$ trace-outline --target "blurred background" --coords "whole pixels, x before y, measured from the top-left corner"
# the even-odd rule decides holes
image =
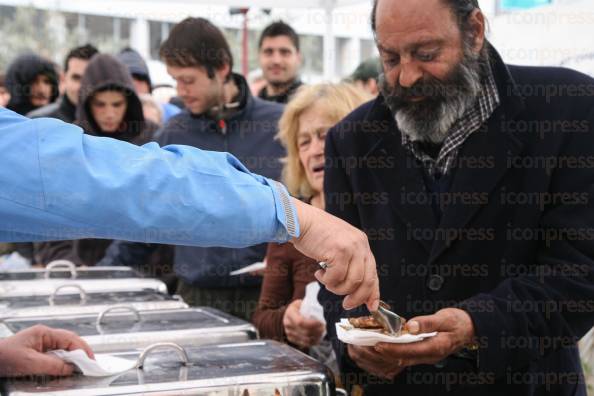
[[[2,40],[0,51],[0,70],[6,69],[8,64],[17,54],[31,50],[60,64],[68,49],[91,41],[102,52],[116,52],[128,46],[137,50],[148,62],[154,84],[173,83],[158,58],[158,49],[172,25],[189,15],[206,17],[223,29],[234,53],[236,71],[246,74],[250,77],[258,74],[257,41],[260,31],[271,21],[281,19],[291,24],[300,35],[304,62],[301,72],[302,81],[309,83],[325,80],[337,81],[351,73],[360,62],[376,54],[369,23],[371,0],[250,0],[171,0],[166,2],[157,0],[0,0],[0,33]],[[532,65],[566,65],[594,76],[594,0],[479,0],[480,4],[490,21],[489,38],[508,63]]]

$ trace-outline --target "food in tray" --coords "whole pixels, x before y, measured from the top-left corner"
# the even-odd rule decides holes
[[[356,329],[369,330],[374,330],[381,331],[386,334],[390,333],[379,323],[376,320],[373,316],[361,316],[363,317],[349,318],[348,320],[351,325]],[[400,335],[407,334],[407,331],[403,328]],[[404,326],[405,321],[402,325]]]

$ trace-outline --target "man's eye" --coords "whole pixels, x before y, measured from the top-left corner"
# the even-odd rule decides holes
[[[420,52],[416,54],[417,59],[418,59],[423,62],[429,62],[435,59],[436,55],[436,53],[434,52],[428,53]]]
[[[385,66],[392,67],[398,65],[399,61],[399,58],[395,57],[387,57],[389,58],[384,58],[383,62]]]

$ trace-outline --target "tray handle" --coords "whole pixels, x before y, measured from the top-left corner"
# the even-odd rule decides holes
[[[138,322],[141,321],[141,316],[138,310],[132,306],[124,305],[114,305],[103,310],[97,317],[96,326],[100,328],[107,314],[113,311],[127,311],[131,312],[135,315]]]
[[[156,343],[151,345],[144,349],[138,359],[136,368],[142,368],[144,364],[146,359],[150,353],[156,349],[168,348],[172,349],[177,352],[183,365],[185,366],[189,364],[189,359],[187,353],[184,348],[175,343],[165,342],[163,343]]]
[[[48,299],[50,306],[54,306],[55,304],[55,299],[58,295],[58,291],[69,288],[78,289],[79,293],[81,304],[82,305],[86,304],[87,298],[86,292],[84,290],[80,285],[76,284],[64,284],[66,285],[62,285],[55,288],[54,292],[50,295]]]
[[[51,273],[54,269],[61,268],[65,268],[70,271],[71,275],[71,279],[77,279],[77,273],[75,264],[68,260],[54,260],[47,265],[45,269],[45,276],[44,274],[45,279],[49,279]]]

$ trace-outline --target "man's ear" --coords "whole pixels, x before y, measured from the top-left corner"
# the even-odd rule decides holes
[[[469,23],[472,29],[472,33],[474,38],[473,48],[474,52],[479,53],[483,47],[485,43],[486,27],[486,19],[484,15],[480,9],[475,9],[469,17]]]
[[[217,69],[215,69],[215,74],[221,81],[226,82],[231,78],[231,74],[232,72],[229,64],[224,64],[224,65]]]

